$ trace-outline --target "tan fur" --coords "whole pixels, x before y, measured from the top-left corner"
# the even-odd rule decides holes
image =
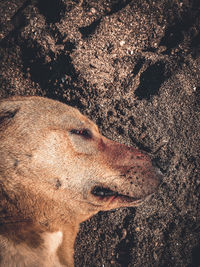
[[[40,97],[15,97],[0,101],[0,237],[0,266],[14,267],[31,266],[64,266],[73,267],[74,243],[80,223],[102,210],[107,210],[127,206],[136,206],[149,195],[153,193],[159,184],[159,176],[154,169],[148,156],[134,148],[119,144],[104,137],[99,133],[97,126],[75,109],[56,101]]]

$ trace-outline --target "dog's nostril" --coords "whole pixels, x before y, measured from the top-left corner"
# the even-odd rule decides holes
[[[160,175],[158,176],[163,176],[163,174],[160,168],[156,167],[155,168],[156,174]]]
[[[156,177],[157,177],[158,184],[161,184],[162,183],[163,175],[163,174],[159,168],[155,168]]]
[[[157,158],[153,158],[151,161],[152,165],[156,170],[157,168],[160,169],[159,166],[159,159]]]
[[[140,155],[141,156],[136,156],[136,159],[140,160],[144,159],[144,156]]]
[[[155,158],[151,160],[152,166],[153,166],[155,171],[158,176],[162,177],[164,173],[162,171],[160,166],[159,165],[159,159],[157,158]]]

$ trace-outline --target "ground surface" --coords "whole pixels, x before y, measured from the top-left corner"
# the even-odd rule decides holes
[[[200,189],[199,166],[199,138],[200,128],[199,124],[200,54],[200,0],[139,0],[135,1],[127,0],[84,0],[80,1],[60,0],[5,0],[0,2],[0,97],[12,95],[41,95],[60,100],[78,108],[98,124],[102,133],[107,137],[129,145],[137,146],[153,155],[164,175],[163,183],[152,200],[135,209],[122,209],[99,214],[82,224],[77,240],[75,258],[76,266],[84,267],[135,266],[180,266],[195,267],[200,266],[200,216],[199,197]]]

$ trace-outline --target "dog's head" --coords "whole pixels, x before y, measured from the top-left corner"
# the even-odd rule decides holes
[[[40,209],[40,217],[69,216],[75,217],[82,221],[101,210],[107,210],[127,206],[136,206],[155,191],[160,181],[160,174],[152,165],[150,158],[145,154],[134,148],[123,145],[107,139],[99,133],[97,126],[75,109],[56,101],[39,97],[15,97],[0,102],[0,148],[1,152],[0,167],[0,183],[2,190],[12,202],[15,201],[19,212],[37,217],[35,209]]]

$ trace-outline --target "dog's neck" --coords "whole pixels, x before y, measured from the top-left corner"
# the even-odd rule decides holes
[[[34,230],[24,231],[19,239],[19,233],[13,233],[10,235],[0,235],[0,267],[6,266],[11,267],[13,266],[24,267],[34,266],[33,267],[39,266],[48,267],[74,267],[74,261],[73,257],[74,253],[74,244],[76,236],[78,231],[78,227],[67,225],[62,230],[51,232],[47,231],[37,232]]]
[[[35,194],[35,197],[31,195],[31,191],[29,191],[29,198],[25,199],[21,196],[23,193],[22,188],[19,195],[14,195],[10,194],[14,199],[9,198],[3,190],[0,183],[0,267],[6,266],[11,267],[15,266],[22,267],[35,267],[39,266],[58,267],[62,266],[69,267],[74,267],[74,244],[79,228],[80,222],[86,218],[81,218],[77,221],[75,213],[72,209],[68,209],[63,205],[59,205],[58,201],[52,198],[39,194]],[[15,198],[18,199],[18,207],[15,203]],[[30,199],[34,199],[34,203],[30,202]],[[24,208],[23,210],[20,209],[22,204]],[[25,207],[27,202],[29,206]],[[33,207],[38,207],[37,209],[33,209]]]

